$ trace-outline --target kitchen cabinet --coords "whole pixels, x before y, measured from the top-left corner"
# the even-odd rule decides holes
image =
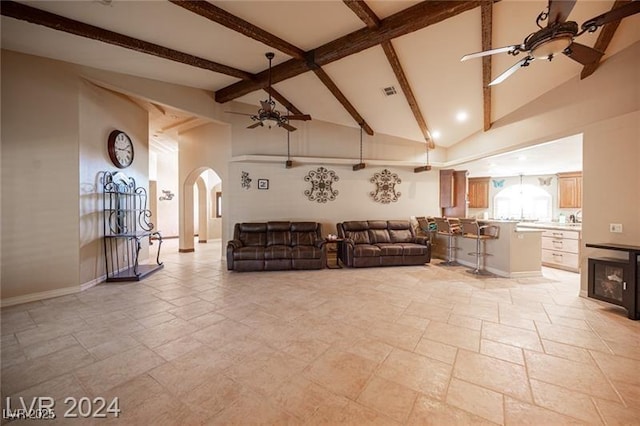
[[[477,178],[468,178],[468,208],[482,208],[484,209],[489,208],[489,185],[490,177],[481,177]]]
[[[567,173],[558,173],[559,208],[581,208],[582,196],[582,172],[571,172]]]
[[[440,170],[440,208],[446,208],[453,207],[455,198],[454,197],[454,169],[446,169],[444,170]]]
[[[571,271],[575,272],[579,272],[580,266],[579,251],[580,253],[580,231],[552,229],[548,229],[543,232],[542,237],[542,261],[543,265]]]
[[[449,169],[440,171],[440,199],[441,215],[447,217],[466,217],[467,213],[467,170],[460,171]]]

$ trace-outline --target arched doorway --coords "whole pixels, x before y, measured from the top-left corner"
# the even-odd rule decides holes
[[[207,243],[210,237],[220,236],[221,217],[217,217],[219,212],[215,211],[216,199],[211,197],[212,191],[221,189],[221,178],[213,169],[206,167],[200,167],[190,172],[184,182],[180,196],[181,204],[181,211],[179,241],[179,252],[195,252],[195,237],[197,233],[199,243]]]

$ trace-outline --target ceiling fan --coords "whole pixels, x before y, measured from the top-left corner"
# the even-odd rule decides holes
[[[576,0],[549,0],[547,9],[538,15],[536,23],[540,29],[526,37],[522,44],[503,47],[486,51],[469,54],[462,57],[461,61],[505,52],[516,57],[521,52],[526,52],[526,56],[493,80],[488,86],[500,84],[520,68],[527,66],[536,59],[546,59],[550,61],[556,56],[561,53],[582,64],[587,65],[598,61],[605,53],[584,45],[574,42],[575,38],[586,32],[594,32],[601,26],[612,21],[616,21],[640,12],[640,0],[636,0],[586,21],[579,27],[575,21],[566,21],[575,4]],[[548,22],[546,28],[540,24],[546,20]]]
[[[270,128],[274,125],[281,127],[290,132],[296,130],[296,128],[289,124],[289,120],[311,120],[311,116],[307,114],[290,114],[284,115],[275,109],[275,101],[272,100],[271,91],[271,74],[272,60],[275,56],[273,52],[267,52],[265,55],[269,62],[269,77],[268,90],[269,96],[268,100],[260,101],[261,106],[256,115],[231,112],[231,113],[250,116],[255,123],[246,128],[251,129],[259,127],[263,127],[265,124]]]

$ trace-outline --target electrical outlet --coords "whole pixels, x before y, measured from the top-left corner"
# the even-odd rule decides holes
[[[621,233],[623,232],[623,228],[622,224],[612,224],[614,223],[610,224],[610,232],[615,233]]]

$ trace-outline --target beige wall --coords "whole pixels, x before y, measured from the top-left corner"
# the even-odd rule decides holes
[[[49,61],[3,51],[1,64],[2,102],[2,189],[2,223],[1,298],[5,299],[37,293],[61,294],[79,290],[79,190],[79,130],[78,79],[61,67],[50,66]]]
[[[80,251],[80,284],[87,284],[106,274],[105,268],[103,244],[102,185],[98,180],[100,171],[114,171],[119,170],[111,163],[106,147],[108,136],[113,129],[122,130],[130,136],[134,145],[134,163],[129,167],[122,170],[127,176],[134,178],[137,186],[148,189],[148,170],[149,166],[148,149],[148,112],[124,97],[104,89],[84,80],[79,80],[79,134],[81,142],[79,167],[80,173],[80,219],[79,223]],[[148,256],[148,246],[145,238],[139,260],[144,261]]]
[[[401,193],[398,201],[387,204],[376,203],[368,194],[376,188],[370,180],[376,172],[382,171],[384,167],[369,167],[359,171],[353,171],[351,165],[301,164],[287,170],[282,163],[270,163],[232,162],[229,169],[229,179],[225,183],[225,195],[230,194],[232,200],[226,199],[232,221],[227,221],[228,232],[232,232],[235,222],[279,220],[304,220],[322,222],[324,234],[336,233],[336,223],[347,220],[388,219],[408,219],[412,216],[436,215],[438,208],[438,172],[416,173],[410,168],[389,168],[390,172],[397,173],[402,181],[395,189]],[[334,171],[340,179],[332,187],[340,192],[335,200],[322,203],[308,200],[303,192],[312,186],[303,179],[311,171],[321,166]],[[241,175],[243,171],[248,172],[251,179],[251,188],[247,190],[241,187]],[[258,179],[269,179],[269,190],[258,189]]]
[[[192,186],[203,171],[211,169],[220,177],[222,190],[226,194],[228,170],[230,156],[231,132],[230,126],[216,123],[209,123],[184,132],[179,134],[179,180],[180,190],[179,197],[180,250],[194,249],[193,237],[195,228],[193,222],[193,191]],[[222,240],[226,244],[228,234],[224,224],[228,217],[228,206],[232,201],[228,198],[224,198],[227,202],[223,203],[222,232]],[[192,220],[184,220],[188,217]]]

